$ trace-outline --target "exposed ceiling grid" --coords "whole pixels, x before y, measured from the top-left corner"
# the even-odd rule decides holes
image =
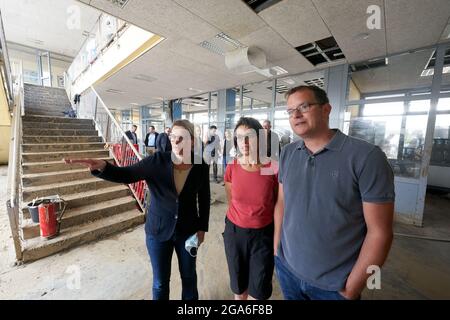
[[[448,21],[450,13],[450,0],[419,1],[415,0],[284,0],[256,14],[242,0],[130,0],[124,9],[120,9],[105,0],[84,0],[92,5],[108,12],[147,30],[166,37],[164,41],[118,73],[99,86],[99,92],[122,86],[127,93],[123,95],[110,95],[104,99],[114,104],[129,103],[129,95],[137,98],[139,103],[158,102],[158,97],[171,98],[192,96],[199,93],[187,89],[192,87],[207,92],[268,79],[256,73],[232,74],[225,66],[223,57],[200,47],[198,43],[215,37],[218,33],[223,32],[245,45],[255,45],[265,52],[270,66],[280,66],[293,74],[316,70],[325,66],[320,64],[317,69],[293,48],[333,35],[350,64],[410,48],[415,48],[437,42]],[[367,74],[380,82],[385,81],[384,88],[398,87],[398,81],[406,81],[407,77],[397,78],[394,73],[403,70],[419,84],[426,83],[428,79],[415,78],[421,67],[409,69],[400,64],[381,70],[369,70]],[[378,5],[381,9],[381,30],[369,30],[366,23],[369,15],[366,11],[369,5]],[[132,79],[137,74],[147,74],[156,79],[150,83]],[[360,80],[359,86],[368,83],[369,79]],[[339,61],[325,65],[329,67],[343,62]],[[421,65],[418,61],[404,60]],[[413,7],[409,10],[401,10],[405,7]]]
[[[337,1],[321,0],[312,0],[320,15],[326,24],[350,63],[366,60],[372,58],[386,55],[386,31],[383,20],[381,19],[382,26],[380,30],[375,29],[371,30],[367,28],[367,19],[369,16],[366,11],[370,5],[378,5],[381,9],[383,15],[384,9],[383,0],[358,0],[356,5],[354,0],[341,0]],[[360,35],[364,33],[369,35],[369,39],[363,39]]]
[[[311,0],[285,0],[260,12],[259,15],[267,24],[275,30],[294,47],[302,45],[331,36],[331,35],[327,27],[318,13]]]

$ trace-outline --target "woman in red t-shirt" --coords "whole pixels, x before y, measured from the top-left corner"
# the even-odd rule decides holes
[[[238,122],[234,131],[234,141],[237,153],[236,159],[227,166],[224,180],[229,205],[225,219],[224,242],[230,277],[230,285],[236,300],[256,299],[261,300],[268,299],[272,293],[272,278],[274,266],[273,245],[273,232],[274,208],[277,197],[278,177],[278,164],[265,156],[265,131],[259,122],[254,118],[242,117]]]

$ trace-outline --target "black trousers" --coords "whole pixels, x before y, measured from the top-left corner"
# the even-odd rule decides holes
[[[218,177],[218,166],[216,162],[213,162],[213,176],[216,181],[218,179],[217,175]]]

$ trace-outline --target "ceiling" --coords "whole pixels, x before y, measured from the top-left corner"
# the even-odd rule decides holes
[[[83,34],[84,31],[90,31],[94,25],[100,13],[99,11],[74,0],[0,0],[0,8],[7,41],[71,57],[75,57],[86,38]],[[78,12],[80,13],[79,26],[74,22]]]
[[[206,92],[269,79],[257,73],[235,74],[226,69],[223,56],[203,48],[199,44],[205,40],[210,41],[221,31],[245,46],[257,46],[265,52],[270,66],[278,66],[293,74],[312,71],[317,69],[294,48],[333,35],[347,59],[342,62],[352,63],[438,43],[449,21],[450,13],[450,0],[307,0],[283,0],[257,14],[241,0],[129,0],[123,9],[106,0],[79,0],[85,3],[166,38],[165,40],[98,86],[98,91],[110,107],[129,107],[130,103],[146,104],[157,102],[162,98],[167,99],[190,96]],[[378,5],[381,10],[381,29],[368,30],[367,25],[369,5]],[[156,79],[152,83],[131,79],[138,74],[146,74]],[[124,94],[106,93],[107,89],[120,89]]]
[[[388,58],[389,62],[387,66],[361,71],[353,72],[351,76],[356,86],[362,94],[376,92],[400,90],[427,87],[431,87],[433,76],[421,76],[422,73],[435,50],[429,49],[416,52],[398,55]],[[450,84],[450,74],[443,74],[443,85]]]

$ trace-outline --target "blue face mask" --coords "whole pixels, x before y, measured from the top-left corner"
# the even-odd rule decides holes
[[[192,257],[196,257],[197,255],[198,244],[198,240],[197,233],[195,233],[187,239],[185,243],[185,248],[189,253]]]

